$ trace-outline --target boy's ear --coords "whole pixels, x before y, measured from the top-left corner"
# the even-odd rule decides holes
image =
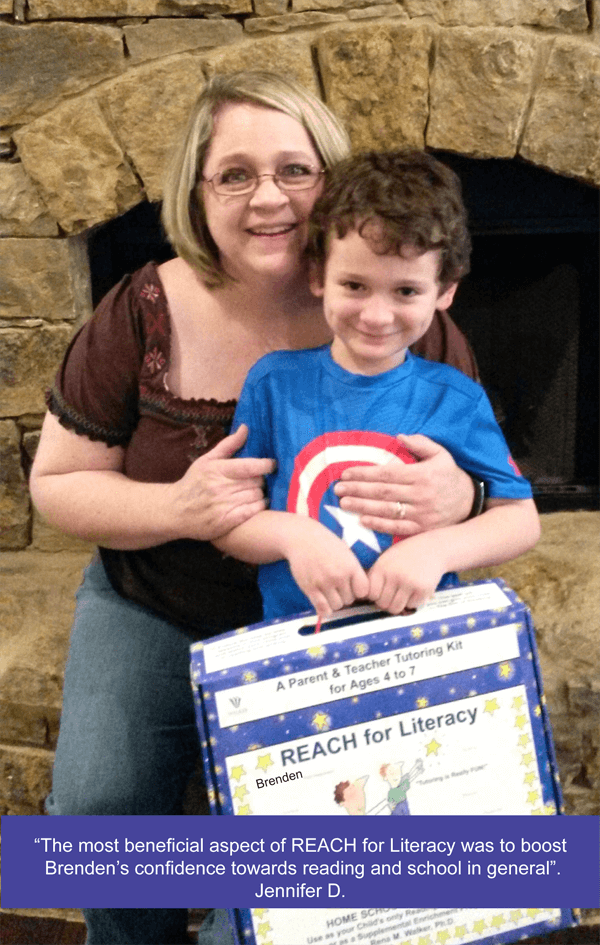
[[[324,293],[324,267],[322,263],[311,260],[309,263],[309,285],[311,293],[318,298],[322,297]]]
[[[441,311],[446,311],[451,306],[457,289],[459,284],[458,282],[452,282],[443,287],[440,291],[436,305],[436,308]]]

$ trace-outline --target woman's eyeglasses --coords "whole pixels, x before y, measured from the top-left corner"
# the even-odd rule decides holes
[[[228,196],[238,196],[250,194],[255,191],[263,178],[271,178],[282,192],[296,192],[314,188],[325,170],[299,164],[293,164],[286,166],[274,174],[255,174],[248,170],[241,168],[233,168],[222,171],[209,178],[201,178],[204,182],[210,184],[216,194]]]

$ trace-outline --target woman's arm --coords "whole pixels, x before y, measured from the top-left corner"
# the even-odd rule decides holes
[[[341,481],[334,487],[342,508],[359,514],[365,527],[390,534],[404,537],[457,524],[467,519],[473,506],[474,496],[474,484],[470,476],[457,466],[451,454],[443,447],[423,435],[397,437],[420,461],[412,464],[393,461],[381,466],[363,466],[349,468],[342,473]],[[404,506],[404,515],[399,517],[402,507],[400,503]]]
[[[265,507],[261,478],[272,471],[273,461],[264,459],[230,459],[244,442],[247,430],[242,427],[192,464],[184,476],[174,484],[142,483],[127,478],[123,473],[124,449],[110,446],[65,429],[51,413],[44,420],[41,439],[31,473],[30,486],[33,501],[40,512],[51,524],[65,532],[110,548],[126,550],[141,549],[180,538],[211,540],[233,528]]]
[[[383,553],[370,570],[370,597],[379,607],[392,613],[400,613],[407,608],[415,608],[424,603],[433,593],[442,575],[447,572],[499,564],[517,557],[534,546],[540,535],[539,518],[533,500],[490,499],[486,504],[486,510],[481,516],[458,525],[417,535],[393,545]]]

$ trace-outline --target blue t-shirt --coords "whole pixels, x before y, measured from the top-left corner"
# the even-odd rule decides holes
[[[426,361],[408,352],[404,363],[389,371],[375,376],[352,374],[332,360],[328,344],[316,349],[276,352],[263,357],[249,372],[234,416],[233,431],[243,422],[249,426],[248,440],[238,455],[275,458],[277,471],[266,478],[270,509],[298,512],[318,519],[348,543],[366,570],[393,541],[391,536],[363,528],[355,516],[341,510],[333,488],[345,467],[388,462],[398,455],[397,434],[423,434],[445,447],[461,468],[485,481],[489,498],[530,499],[531,489],[516,467],[483,387],[448,365]],[[259,583],[263,599],[265,621],[312,609],[309,601],[293,580],[287,560],[259,567]]]

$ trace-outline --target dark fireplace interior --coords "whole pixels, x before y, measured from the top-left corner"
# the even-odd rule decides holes
[[[473,237],[472,272],[459,289],[453,308],[453,316],[469,338],[476,353],[482,378],[517,462],[534,485],[539,509],[598,508],[598,403],[599,228],[600,223],[598,191],[588,186],[519,161],[490,160],[484,161],[443,154],[439,157],[453,165],[463,181]]]
[[[572,179],[565,178],[517,160],[478,160],[445,153],[438,156],[456,169],[462,179],[473,239],[472,271],[458,291],[451,313],[474,347],[482,378],[517,463],[533,484],[539,510],[598,509],[599,372],[598,353],[600,203],[597,190]],[[158,206],[145,203],[88,234],[94,304],[127,272],[131,272],[149,260],[165,261],[173,255],[161,231]]]

